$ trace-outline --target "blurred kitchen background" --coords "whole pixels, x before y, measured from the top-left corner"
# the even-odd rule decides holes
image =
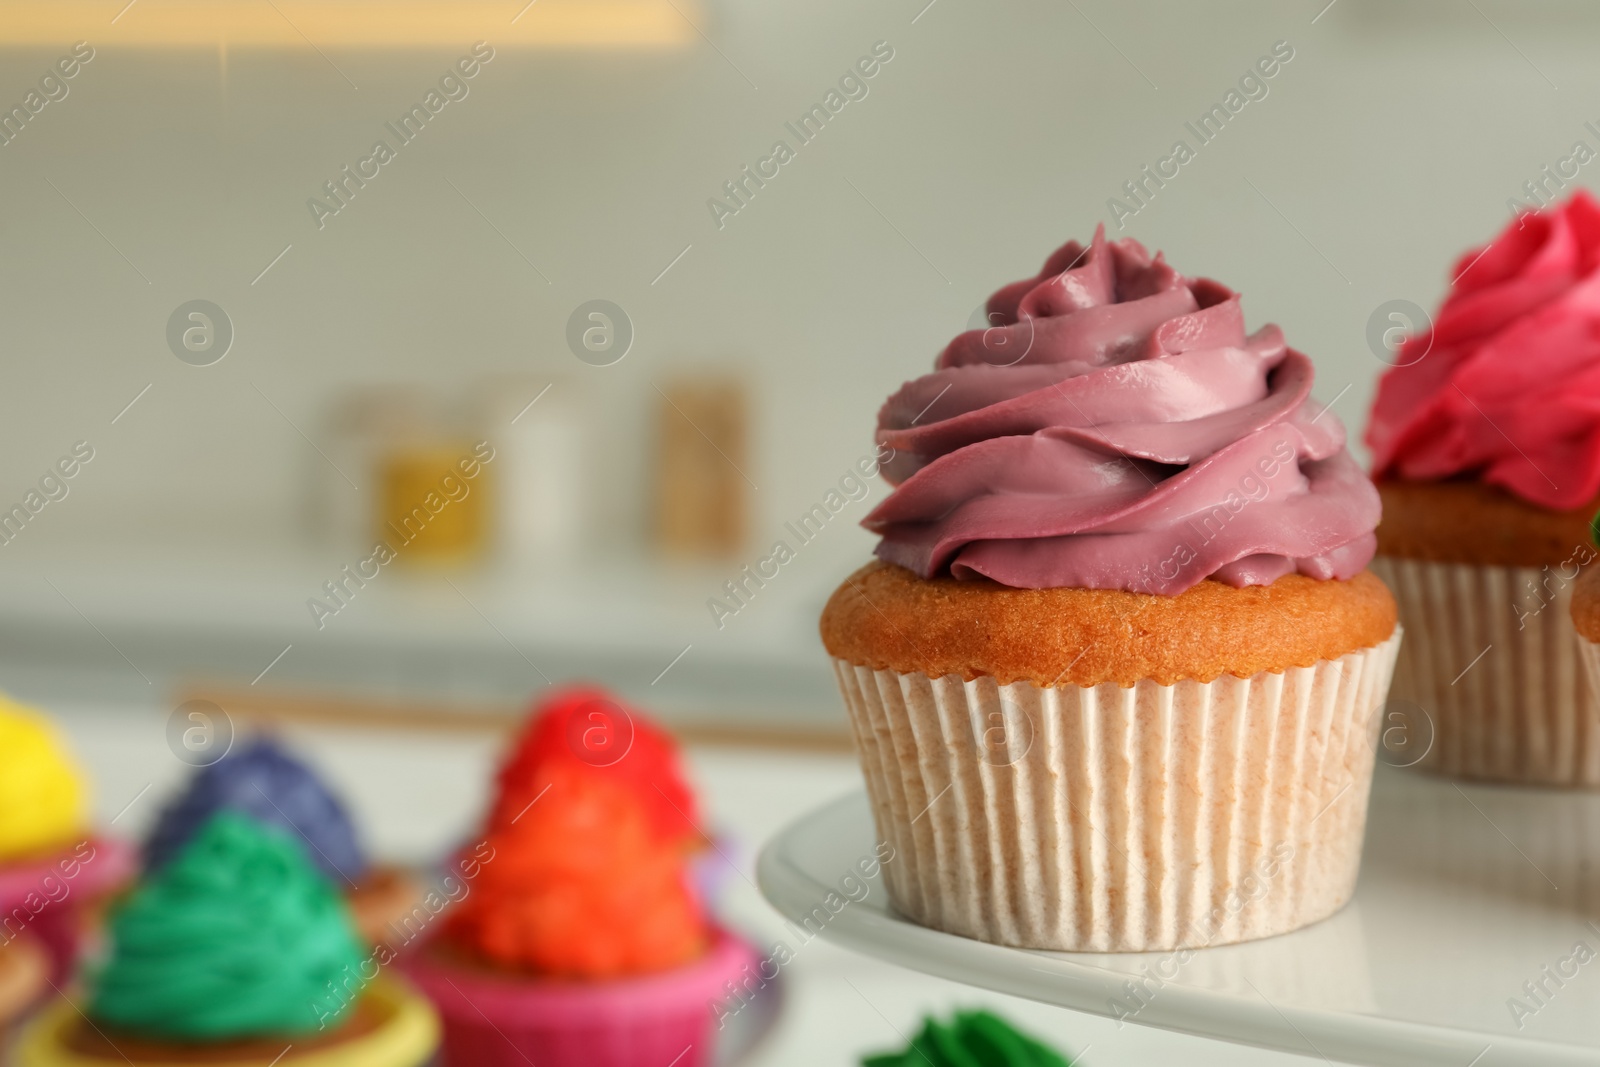
[[[57,712],[96,778],[99,820],[135,836],[187,772],[169,732],[187,700],[286,725],[349,794],[383,854],[423,863],[472,825],[504,726],[547,681],[592,677],[657,712],[684,735],[715,820],[734,843],[733,921],[757,936],[778,924],[748,879],[754,849],[788,819],[860,783],[815,620],[828,593],[872,551],[858,523],[884,488],[868,471],[878,404],[977,318],[987,294],[1102,222],[1242,291],[1251,327],[1275,320],[1319,368],[1318,396],[1358,431],[1391,331],[1437,303],[1457,251],[1490,238],[1541,182],[1546,198],[1600,174],[1573,146],[1600,149],[1599,8],[1572,0],[1332,0],[1203,4],[1166,0],[815,0],[806,4],[748,0],[237,0],[0,0],[0,688]],[[796,966],[792,1008],[765,1063],[831,1063],[895,1044],[920,1009],[989,1002],[1101,1063],[1313,1063],[1205,1043],[989,996],[822,946]],[[1158,188],[1144,174],[1232,91],[1240,102],[1223,127]],[[794,558],[765,564],[781,538]]]
[[[515,709],[548,677],[597,676],[694,730],[836,736],[844,721],[814,627],[824,597],[873,545],[856,524],[883,490],[844,503],[807,545],[786,533],[868,456],[877,405],[970,322],[992,288],[1035,270],[1056,244],[1105,223],[1243,291],[1251,327],[1275,320],[1318,364],[1320,397],[1358,427],[1381,364],[1368,341],[1374,311],[1393,299],[1433,307],[1454,253],[1502,227],[1527,182],[1595,136],[1600,80],[1591,60],[1600,11],[1579,2],[1040,3],[620,0],[440,3],[35,0],[0,4],[0,105],[19,106],[80,40],[93,55],[0,149],[4,393],[0,393],[0,508],[19,506],[78,441],[94,456],[0,548],[0,670],[18,695],[176,699],[197,693],[353,714],[369,708],[494,714]],[[411,551],[359,586],[340,574],[367,561],[383,520],[401,517],[480,439],[496,456]],[[1293,55],[1142,207],[1123,191],[1282,41]],[[710,601],[782,538],[796,554],[719,627]],[[403,146],[390,129],[475,50],[488,58]],[[876,49],[876,71],[806,144],[789,129]],[[796,151],[762,187],[743,178],[781,139]],[[708,207],[734,179],[750,194],[736,214]],[[363,164],[380,138],[397,147],[393,160]],[[1108,199],[1139,207],[1119,221]]]

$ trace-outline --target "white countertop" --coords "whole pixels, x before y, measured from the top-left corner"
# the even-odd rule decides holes
[[[862,1054],[901,1046],[926,1012],[945,1013],[957,1006],[985,1005],[1073,1053],[1088,1065],[1263,1067],[1321,1062],[1128,1025],[981,990],[895,967],[845,951],[820,939],[802,947],[788,968],[788,1004],[776,1029],[751,1061],[752,1067],[854,1066]],[[294,727],[285,734],[339,785],[361,820],[373,850],[389,859],[427,861],[469,830],[485,797],[498,743],[490,735],[470,733],[380,733],[362,730]],[[732,880],[723,905],[724,918],[761,943],[786,935],[779,918],[754,887],[753,864],[757,847],[791,819],[861,784],[853,757],[702,747],[690,750],[692,769],[715,823],[738,844],[733,858],[743,877]],[[102,825],[116,818],[113,832],[138,836],[168,793],[180,786],[188,769],[169,752],[165,738],[167,709],[151,705],[57,705],[53,708],[97,782],[94,808]]]

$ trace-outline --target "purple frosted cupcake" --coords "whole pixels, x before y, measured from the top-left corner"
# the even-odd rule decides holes
[[[184,792],[164,809],[143,848],[146,869],[153,872],[171,861],[214,814],[224,809],[242,813],[262,823],[285,830],[301,841],[312,864],[345,892],[361,934],[373,943],[384,938],[389,924],[408,914],[423,893],[402,869],[371,864],[345,805],[313,770],[270,737],[260,737],[197,772]]]

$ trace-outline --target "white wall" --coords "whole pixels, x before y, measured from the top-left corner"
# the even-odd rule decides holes
[[[706,25],[713,42],[666,54],[500,53],[471,87],[320,233],[304,204],[468,48],[468,36],[422,54],[331,53],[358,91],[315,52],[149,53],[121,49],[109,24],[93,61],[1,157],[0,500],[11,501],[78,437],[100,452],[67,500],[35,523],[52,540],[202,539],[246,547],[293,535],[308,458],[302,438],[259,392],[309,432],[336,390],[349,384],[407,380],[449,390],[499,372],[550,380],[593,403],[590,472],[606,504],[605,535],[627,542],[645,528],[652,383],[681,368],[725,363],[748,369],[755,398],[756,540],[813,502],[868,445],[876,405],[904,379],[919,373],[994,286],[1034,270],[1054,245],[1109,218],[1106,201],[1279,38],[1292,42],[1296,58],[1126,229],[1185,269],[1242,288],[1251,325],[1274,319],[1317,361],[1324,400],[1351,385],[1335,410],[1358,424],[1379,368],[1363,337],[1372,308],[1394,296],[1433,305],[1454,254],[1502,225],[1508,196],[1600,119],[1600,81],[1591,62],[1600,16],[1575,5],[1338,3],[1313,26],[1318,3],[937,2],[914,22],[923,0],[725,5]],[[881,38],[896,52],[870,87],[719,233],[704,203]],[[173,307],[196,296],[222,304],[238,329],[233,352],[212,368],[187,367],[167,352],[162,331]],[[633,352],[609,369],[581,365],[562,341],[568,312],[594,296],[624,305],[638,329]],[[0,57],[0,101],[19,99],[59,50]],[[838,532],[810,566],[834,574],[872,544],[856,530]],[[446,182],[454,182],[552,281],[548,285]],[[114,427],[109,420],[149,382],[154,388]],[[253,287],[250,280],[288,243],[294,248]],[[656,285],[650,281],[689,243],[693,248]],[[27,560],[20,540],[0,566]]]

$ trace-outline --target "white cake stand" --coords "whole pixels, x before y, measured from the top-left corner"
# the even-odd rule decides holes
[[[1600,1064],[1600,795],[1468,785],[1380,767],[1374,789],[1362,874],[1354,901],[1328,920],[1284,937],[1199,951],[1148,998],[1130,1022],[1331,1060],[1388,1067],[1533,1067]],[[1068,954],[1001,947],[920,927],[894,913],[879,876],[865,897],[829,915],[821,935],[847,947],[922,972],[1085,1012],[1115,1017],[1114,1001],[1132,1005],[1126,985],[1167,954]],[[757,869],[761,890],[780,912],[797,924],[841,889],[840,881],[873,851],[876,836],[864,792],[833,801],[790,826],[763,849]]]

